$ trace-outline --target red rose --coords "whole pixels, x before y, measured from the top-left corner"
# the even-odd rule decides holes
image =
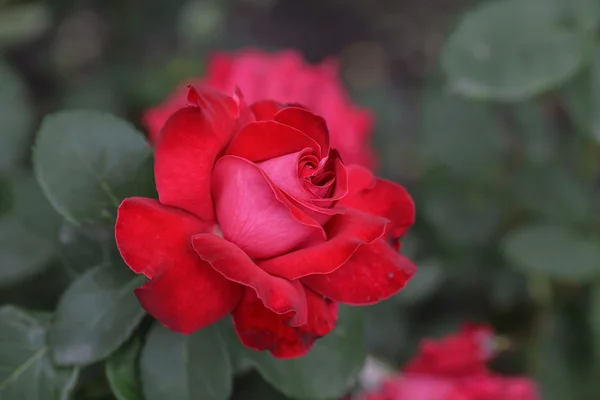
[[[362,166],[345,165],[337,151],[330,147],[328,130],[324,120],[304,108],[285,106],[267,100],[246,107],[239,91],[232,97],[208,90],[197,91],[190,87],[187,107],[177,110],[167,121],[156,141],[155,154],[155,177],[159,200],[140,198],[125,199],[119,208],[116,226],[116,240],[123,259],[134,272],[143,274],[151,280],[135,292],[139,301],[148,312],[170,329],[183,333],[191,333],[232,314],[238,336],[245,345],[256,350],[269,350],[275,357],[286,358],[304,355],[316,339],[329,333],[336,324],[338,302],[353,305],[374,304],[395,294],[415,272],[416,267],[389,244],[400,237],[414,222],[414,204],[403,186],[375,177]]]
[[[296,51],[288,50],[272,54],[258,50],[243,50],[233,54],[216,53],[209,60],[207,73],[204,78],[194,80],[190,83],[206,86],[226,94],[233,93],[236,86],[240,87],[247,101],[252,103],[264,100],[273,100],[284,103],[296,103],[301,104],[326,119],[331,135],[331,146],[339,150],[347,164],[360,164],[369,168],[374,166],[375,158],[369,142],[373,126],[373,118],[367,110],[352,104],[339,78],[337,63],[333,60],[327,60],[318,65],[308,65]],[[185,106],[186,85],[182,85],[162,104],[147,111],[143,118],[143,123],[149,131],[151,141],[156,137],[169,116],[178,109]]]
[[[425,339],[421,342],[418,353],[402,370],[407,373],[421,373],[438,376],[461,377],[487,372],[487,362],[496,354],[496,339],[491,327],[484,325],[465,324],[457,334],[449,335],[440,340]]]
[[[383,381],[379,390],[375,392],[360,394],[358,400],[540,400],[538,390],[533,380],[523,377],[506,377],[492,373],[485,364],[497,354],[496,340],[492,328],[485,325],[465,324],[459,333],[447,336],[438,341],[427,339],[422,341],[419,352],[402,370],[402,374]]]

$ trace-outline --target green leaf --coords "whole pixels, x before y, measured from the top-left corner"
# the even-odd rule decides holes
[[[0,171],[4,171],[13,167],[25,158],[31,137],[30,136],[30,130],[34,121],[33,109],[27,93],[27,89],[20,77],[15,71],[6,64],[0,60],[0,121],[3,121],[0,125]]]
[[[13,170],[9,176],[10,188],[12,195],[12,209],[17,219],[22,223],[24,227],[35,233],[41,237],[45,237],[54,242],[57,242],[57,237],[60,226],[63,220],[46,199],[33,173],[29,171],[21,170]]]
[[[138,359],[141,348],[141,341],[137,338],[134,339],[127,343],[107,360],[105,369],[107,378],[112,391],[118,400],[144,400],[141,391],[141,387],[139,378],[138,363]]]
[[[507,259],[516,267],[528,273],[539,274],[552,277],[584,282],[600,275],[600,246],[595,242],[570,231],[565,227],[542,224],[536,224],[523,227],[508,233],[504,238],[501,245],[502,250]]]
[[[513,104],[510,108],[510,115],[513,119],[519,131],[520,141],[522,145],[526,163],[533,165],[546,165],[554,159],[558,151],[558,134],[556,126],[552,120],[551,112],[536,103],[532,101]]]
[[[38,3],[33,3],[29,4],[24,4],[14,5],[7,8],[2,8],[0,15],[0,48],[7,46],[11,46],[20,44],[36,38],[44,33],[52,24],[52,14],[46,5]]]
[[[244,356],[253,363],[265,380],[286,395],[293,398],[314,400],[321,399],[338,398],[345,394],[353,385],[358,374],[363,366],[366,355],[365,348],[365,340],[362,310],[358,308],[340,307],[339,319],[335,330],[316,342],[313,348],[307,355],[297,358],[284,360],[276,359],[268,352],[258,352],[244,348]]]
[[[25,227],[20,219],[13,213],[0,217],[0,287],[13,285],[18,282],[35,275],[43,270],[48,264],[55,254],[56,247],[54,242]]]
[[[563,90],[563,95],[567,109],[577,125],[585,136],[597,142],[600,142],[600,54],[597,54],[588,68],[587,68],[566,84]]]
[[[143,168],[148,168],[151,151],[144,137],[129,124],[107,114],[91,111],[66,111],[45,117],[39,132],[34,151],[34,166],[37,178],[46,196],[59,213],[73,224],[77,225],[105,220],[114,221],[116,209],[123,198],[140,194],[135,183]]]
[[[111,263],[110,254],[111,249],[114,247],[114,230],[96,226],[76,227],[66,221],[60,229],[59,239],[60,243],[59,248],[59,254],[63,265],[71,276],[76,276],[85,272],[99,265],[105,265]]]
[[[86,365],[106,358],[126,341],[145,315],[132,290],[144,283],[144,276],[133,274],[124,264],[116,266],[99,266],[80,276],[64,293],[59,303],[56,313],[56,319],[49,334],[49,340],[54,358],[59,365]]]
[[[198,399],[207,400],[227,400],[231,394],[232,388],[233,371],[230,358],[225,344],[220,335],[218,325],[213,325],[200,330],[191,335],[183,335],[170,331],[157,322],[150,331],[141,358],[141,375],[143,388],[146,400],[194,400]]]
[[[496,100],[520,100],[546,91],[558,85],[574,75],[585,62],[592,41],[584,36],[575,28],[565,27],[563,10],[544,0],[505,0],[484,3],[465,15],[458,27],[448,40],[442,52],[442,65],[448,77],[450,87],[455,91],[469,97]]]
[[[5,306],[0,309],[0,359],[2,363],[0,370],[0,398],[4,400],[68,400],[77,382],[78,368],[59,368],[53,365],[46,342],[46,325],[49,319],[45,316],[35,316],[12,306]]]
[[[426,167],[441,167],[449,173],[458,177],[487,179],[501,170],[509,145],[506,128],[500,119],[488,105],[466,100],[450,93],[431,89],[426,92],[423,105],[421,145]]]
[[[549,165],[545,165],[535,168],[526,168],[517,172],[514,182],[514,196],[521,206],[532,213],[543,217],[549,222],[574,224],[584,222],[589,218],[592,201],[592,181],[587,185],[580,179],[568,170],[557,163]]]
[[[472,185],[465,185],[461,182],[449,179],[445,173],[427,175],[425,182],[425,192],[421,205],[422,215],[433,228],[436,236],[452,246],[465,246],[484,245],[488,244],[498,229],[502,221],[503,212],[502,193],[498,193],[497,188],[481,184],[477,186]]]

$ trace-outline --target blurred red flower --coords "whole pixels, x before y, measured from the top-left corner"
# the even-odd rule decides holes
[[[426,339],[422,341],[418,354],[403,367],[403,372],[396,377],[386,380],[377,392],[361,394],[357,399],[364,400],[541,400],[536,386],[532,380],[524,377],[507,377],[492,373],[485,364],[497,354],[498,343],[490,326],[467,324],[457,333],[438,340]]]
[[[210,57],[206,75],[188,83],[210,87],[225,94],[233,93],[236,86],[240,88],[249,103],[270,100],[288,104],[300,104],[326,119],[332,146],[338,150],[346,164],[359,164],[372,169],[376,163],[375,156],[370,144],[370,139],[373,128],[373,117],[369,111],[352,103],[339,77],[339,69],[336,61],[330,58],[317,65],[307,64],[298,52],[291,50],[269,53],[254,49],[245,49],[232,54],[216,53]],[[162,104],[148,110],[143,117],[143,122],[149,132],[150,138],[153,142],[169,116],[178,109],[184,106],[187,83],[178,87]]]

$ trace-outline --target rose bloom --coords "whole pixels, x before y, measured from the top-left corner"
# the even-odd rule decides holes
[[[264,100],[274,100],[284,103],[299,103],[326,119],[330,134],[331,146],[339,150],[347,164],[358,164],[371,168],[375,165],[374,153],[369,143],[373,128],[373,117],[369,111],[352,104],[339,78],[339,69],[335,60],[329,59],[317,65],[307,64],[298,52],[291,50],[270,53],[248,48],[232,54],[216,53],[211,56],[208,62],[206,77],[194,79],[188,83],[208,87],[226,94],[233,93],[235,87],[239,86],[248,102],[252,103]],[[179,87],[165,102],[147,111],[143,117],[143,122],[149,132],[151,141],[157,136],[169,116],[178,109],[186,105],[187,83]]]
[[[423,373],[431,375],[452,377],[473,375],[487,372],[487,363],[496,353],[497,340],[491,327],[486,325],[464,324],[458,333],[448,335],[440,340],[426,339],[421,341],[418,354],[404,366],[403,371],[407,373]]]
[[[117,244],[124,261],[135,272],[151,279],[135,292],[142,306],[162,324],[174,331],[189,334],[232,314],[236,331],[243,344],[255,350],[268,350],[277,358],[297,357],[307,353],[316,339],[325,335],[335,327],[338,303],[358,306],[378,303],[399,291],[417,270],[413,263],[397,251],[397,241],[414,222],[415,211],[412,199],[402,186],[373,176],[369,170],[361,166],[344,164],[342,155],[330,145],[326,121],[305,108],[264,101],[247,106],[239,90],[232,97],[206,89],[197,90],[191,87],[187,99],[189,105],[171,114],[155,141],[155,179],[159,200],[138,197],[125,199],[119,207],[115,230]]]
[[[422,341],[417,355],[402,369],[403,373],[396,377],[386,380],[378,392],[361,394],[358,399],[363,400],[540,400],[537,388],[532,380],[522,377],[507,377],[492,373],[485,364],[497,354],[499,340],[495,337],[492,328],[486,325],[465,324],[459,332],[438,340],[426,339]]]

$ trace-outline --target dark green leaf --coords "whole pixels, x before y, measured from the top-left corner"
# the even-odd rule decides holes
[[[579,128],[586,136],[597,142],[600,142],[600,55],[596,55],[591,65],[578,75],[565,86],[563,92],[565,103],[572,117]]]
[[[138,338],[134,338],[133,340],[126,344],[109,358],[106,363],[106,375],[111,388],[118,400],[144,400],[141,391],[138,368],[138,360],[141,347],[141,342]]]
[[[37,178],[46,196],[59,213],[72,223],[77,225],[104,220],[114,221],[116,209],[123,198],[133,195],[140,194],[134,184],[141,172],[142,167],[147,168],[151,152],[145,138],[129,124],[107,114],[91,111],[66,111],[46,117],[41,126],[34,150],[34,166]]]
[[[580,223],[585,221],[590,213],[592,201],[592,183],[586,184],[574,174],[559,165],[557,162],[553,164],[541,166],[537,168],[528,168],[518,171],[513,184],[515,189],[514,194],[516,199],[523,208],[550,221],[558,223]]]
[[[551,89],[574,75],[586,59],[591,42],[575,28],[570,30],[564,26],[564,15],[562,9],[544,0],[507,0],[501,1],[485,2],[466,15],[448,41],[442,53],[442,63],[452,89],[466,96],[478,98],[500,100],[517,100],[526,98]]]
[[[578,281],[584,281],[600,275],[600,247],[596,242],[580,236],[564,227],[541,224],[536,225],[528,225],[508,233],[503,240],[501,247],[505,256],[516,267],[528,273],[539,274]]]
[[[0,370],[0,398],[4,400],[68,400],[77,382],[78,368],[59,368],[53,365],[46,342],[46,327],[49,317],[33,315],[11,306],[0,307],[0,359],[2,363]]]
[[[141,359],[141,375],[143,388],[146,400],[194,400],[198,399],[209,400],[227,400],[231,394],[232,388],[233,371],[230,358],[225,344],[220,335],[220,331],[217,325],[207,327],[191,335],[182,335],[171,331],[156,322],[148,335]]]
[[[0,286],[8,286],[32,276],[42,271],[48,264],[55,254],[56,247],[54,242],[46,237],[41,236],[24,226],[19,218],[13,213],[2,216],[0,219]]]
[[[425,194],[421,205],[422,215],[431,224],[439,238],[452,245],[468,246],[488,244],[502,222],[502,197],[494,194],[494,188],[483,185],[464,187],[458,182],[447,179],[445,173],[438,176],[427,177],[428,181]]]
[[[54,358],[60,365],[76,365],[89,364],[107,357],[126,341],[143,317],[145,313],[132,291],[144,282],[145,277],[131,273],[125,265],[97,267],[80,276],[66,291],[60,301],[56,313],[56,320],[51,329],[49,339]]]
[[[0,171],[6,170],[16,165],[20,161],[25,158],[30,139],[30,130],[32,127],[34,115],[27,93],[27,89],[19,76],[6,64],[0,60],[0,121],[3,121],[0,125]]]
[[[460,178],[475,178],[488,179],[499,172],[508,149],[508,140],[505,127],[502,122],[488,105],[469,101],[448,93],[431,90],[426,93],[423,107],[422,120],[423,126],[421,146],[426,167],[437,166]]]
[[[305,356],[293,359],[281,360],[274,358],[269,352],[258,352],[244,348],[244,356],[254,364],[266,381],[283,393],[293,398],[314,400],[321,399],[338,398],[345,394],[353,386],[354,382],[364,363],[365,357],[365,339],[362,312],[360,308],[341,307],[337,326],[335,330],[316,342],[313,349]]]
[[[21,170],[13,170],[9,176],[10,188],[13,197],[12,204],[12,210],[23,226],[41,237],[45,237],[56,243],[59,228],[62,223],[62,219],[53,207],[49,204],[32,172]]]
[[[59,236],[60,243],[59,252],[62,263],[71,276],[76,276],[98,265],[110,263],[110,252],[114,239],[114,232],[97,226],[76,227],[66,221],[61,228]]]
[[[521,102],[515,104],[510,107],[511,116],[513,117],[518,129],[520,141],[522,144],[524,155],[528,164],[537,165],[545,165],[552,160],[556,156],[558,148],[558,133],[556,127],[553,123],[550,113],[535,102]]]

